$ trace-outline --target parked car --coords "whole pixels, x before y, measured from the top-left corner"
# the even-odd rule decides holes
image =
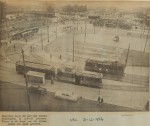
[[[113,40],[117,42],[119,41],[119,36],[115,36]]]
[[[77,101],[78,99],[78,98],[73,92],[65,91],[58,91],[55,93],[55,97],[58,98],[59,98],[71,101]]]
[[[32,86],[30,87],[29,88],[29,92],[33,93],[42,94],[42,95],[47,93],[47,89],[45,88],[43,88],[39,86]]]

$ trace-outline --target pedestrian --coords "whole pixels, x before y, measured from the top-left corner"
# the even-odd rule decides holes
[[[100,105],[100,101],[101,99],[99,95],[98,100],[99,105]]]
[[[104,101],[102,97],[101,102],[102,104]]]
[[[14,43],[14,51],[16,51],[16,47]]]
[[[52,55],[50,53],[50,58],[52,58]]]
[[[61,56],[60,54],[60,58],[61,60]]]
[[[32,51],[32,44],[31,47],[30,46],[31,49],[31,53]]]
[[[26,44],[27,42],[27,38],[25,38]]]
[[[53,75],[51,78],[51,84],[55,83],[53,81]]]
[[[149,111],[149,101],[147,101],[145,106],[145,110],[148,111]]]

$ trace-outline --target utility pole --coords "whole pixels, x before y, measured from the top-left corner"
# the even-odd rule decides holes
[[[22,48],[22,54],[24,67],[24,74],[26,85],[27,98],[28,100],[29,110],[30,112],[31,108],[29,96],[28,86],[28,82],[26,72],[26,67],[24,57],[24,52]]]
[[[126,68],[128,57],[130,49],[130,43],[129,43],[127,55],[125,62],[125,66]]]
[[[144,53],[145,51],[145,50],[147,43],[149,35],[150,28],[149,27],[148,31],[145,44],[144,49]]]
[[[117,28],[119,31],[119,17],[117,17]]]
[[[47,17],[47,31],[48,41],[49,43],[49,29],[48,18],[48,14]]]
[[[141,33],[140,38],[141,38],[145,31],[146,25],[145,23],[145,25],[141,31]]]
[[[78,25],[79,21],[78,18],[78,14],[77,17],[77,31],[78,29]]]
[[[42,33],[42,29],[41,32],[41,37],[42,49],[43,51],[43,42]]]
[[[56,40],[57,38],[57,28],[58,22],[58,18],[57,16],[56,28]]]
[[[145,21],[146,21],[145,24],[146,26],[147,24],[148,32],[146,38],[146,40],[144,48],[144,53],[145,51],[145,50],[147,43],[149,35],[150,27],[150,18],[147,17]]]
[[[85,20],[85,32],[84,43],[86,40],[86,34],[87,26],[86,17]]]
[[[94,29],[94,35],[95,33],[95,25],[93,23]]]
[[[74,62],[74,32],[75,28],[74,26],[73,33],[73,57],[72,61]]]

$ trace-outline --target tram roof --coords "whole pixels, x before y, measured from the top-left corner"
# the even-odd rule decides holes
[[[28,71],[26,74],[26,75],[30,76],[43,77],[45,76],[45,73],[32,71]]]
[[[75,69],[77,67],[70,65],[66,66],[62,65],[59,69],[60,70],[63,72],[71,74],[75,74],[80,76],[89,77],[98,78],[102,78],[103,74],[102,76],[102,73],[97,73],[89,71],[83,71]]]
[[[74,72],[75,70],[75,66],[69,65],[65,66],[63,63],[59,69],[66,72]]]
[[[90,58],[85,61],[87,61],[100,62],[111,62],[111,63],[119,60],[113,59],[102,58],[100,59],[92,59]]]
[[[102,73],[98,73],[87,71],[79,71],[75,73],[78,75],[80,75],[85,77],[89,77],[98,78],[102,78],[103,74]]]
[[[30,67],[44,69],[54,69],[54,67],[52,67],[52,66],[47,64],[37,63],[33,62],[25,61],[25,65]],[[23,65],[23,62],[19,61],[19,62],[16,63],[22,65]]]
[[[91,62],[101,64],[102,63],[106,65],[113,65],[111,64],[117,62],[118,65],[124,65],[117,60],[115,59],[104,59],[106,58],[102,59],[90,59],[90,58],[85,61],[87,62]]]

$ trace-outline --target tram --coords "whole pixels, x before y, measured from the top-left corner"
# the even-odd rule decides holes
[[[68,83],[70,83],[83,86],[94,87],[98,87],[98,88],[102,87],[102,78],[104,76],[100,73],[91,72],[87,71],[81,71],[73,69],[75,67],[70,68],[64,67],[57,69],[57,79],[58,81],[62,81]]]
[[[55,77],[55,68],[50,65],[38,63],[33,62],[25,61],[25,68],[23,62],[19,61],[17,62],[16,63],[16,71],[21,74],[25,74],[25,69],[26,71],[26,72],[31,71],[41,72],[45,73],[45,78],[47,79],[51,79]]]
[[[125,65],[121,63],[117,62],[119,61],[113,60],[103,60],[91,59],[87,59],[85,62],[85,70],[94,72],[98,72],[104,74],[118,75],[122,75],[120,76],[124,75],[124,73]]]

